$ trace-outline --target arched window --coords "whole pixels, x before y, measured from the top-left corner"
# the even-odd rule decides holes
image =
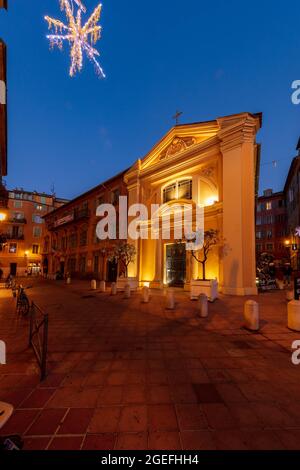
[[[192,198],[192,179],[186,179],[182,180],[179,180],[171,184],[163,189],[163,202],[165,203],[169,202],[173,200],[184,199],[191,200]]]

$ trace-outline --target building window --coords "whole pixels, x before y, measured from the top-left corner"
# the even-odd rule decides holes
[[[178,184],[178,199],[186,199],[191,200],[192,198],[192,181],[191,179],[189,180],[179,181]]]
[[[17,244],[15,243],[10,243],[9,246],[9,253],[13,254],[17,253]]]
[[[94,257],[94,273],[98,273],[99,269],[99,257],[100,256],[96,255]]]
[[[105,200],[104,195],[100,195],[102,196],[98,196],[95,201],[95,208],[97,209],[100,205],[104,204]]]
[[[61,242],[61,249],[64,251],[66,251],[67,247],[67,237],[63,236],[65,237],[62,237]]]
[[[34,227],[33,230],[33,236],[36,238],[40,238],[42,233],[42,231],[41,227]]]
[[[118,205],[119,201],[120,193],[120,189],[118,188],[113,191],[112,192],[111,203],[114,205]]]
[[[257,217],[256,225],[257,223],[257,225],[261,225],[262,221],[262,219],[260,215],[259,217]]]
[[[275,223],[274,222],[274,218],[273,215],[267,215],[265,219],[265,223],[270,225],[271,224]]]
[[[272,250],[273,252],[273,244],[267,244],[266,247],[267,251],[271,252]]]
[[[79,259],[79,269],[80,273],[85,273],[86,269],[86,258],[85,256],[81,256]]]
[[[76,248],[77,246],[77,235],[78,234],[74,233],[69,236],[69,244],[70,248]]]
[[[190,179],[186,180],[181,180],[171,184],[163,189],[163,202],[166,203],[174,200],[181,199],[186,199],[191,200],[192,198],[192,181],[193,180]]]
[[[80,232],[80,242],[79,240],[80,246],[86,246],[87,244],[87,230],[85,229]]]
[[[44,253],[48,253],[49,249],[49,240],[47,237],[44,241],[44,245],[43,249]]]
[[[34,254],[38,254],[39,252],[39,245],[34,244],[33,246],[32,244],[32,253]]]
[[[262,245],[261,244],[257,244],[256,246],[256,250],[259,254],[262,250]]]
[[[266,203],[266,210],[272,210],[272,201],[270,201]]]
[[[267,238],[270,239],[274,236],[273,235],[272,230],[268,230],[267,233]]]
[[[67,268],[69,273],[72,274],[76,272],[76,258],[69,258],[67,264]]]
[[[17,208],[22,208],[22,201],[20,200],[14,200],[14,207]],[[17,199],[17,194],[16,197]]]
[[[177,195],[176,188],[177,188],[176,184],[172,184],[164,189],[163,192],[163,202],[166,203],[171,201],[177,199]]]
[[[41,198],[41,203],[44,204],[46,204],[47,200],[46,202],[46,197],[42,196],[41,196],[40,200]]]
[[[41,224],[45,221],[38,215],[34,214],[32,216],[32,221],[37,224]]]
[[[12,226],[11,234],[13,239],[21,239],[23,236],[23,227],[21,226]]]
[[[99,238],[98,238],[96,230],[97,226],[98,225],[94,225],[93,227],[92,234],[92,243],[95,244],[99,244],[100,242]]]
[[[24,220],[24,213],[22,212],[14,212],[13,214],[13,218],[14,220],[18,220],[19,221]]]
[[[43,205],[37,204],[35,204],[35,209],[38,211],[43,211],[44,208]]]

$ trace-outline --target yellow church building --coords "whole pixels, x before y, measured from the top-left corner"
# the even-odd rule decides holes
[[[217,279],[220,292],[231,295],[252,295],[257,293],[255,259],[255,204],[259,167],[260,146],[256,142],[256,135],[261,126],[262,114],[242,113],[219,118],[212,121],[181,125],[176,125],[156,144],[144,158],[138,160],[123,177],[128,191],[128,205],[137,204],[145,204],[150,209],[151,204],[158,204],[163,207],[193,202],[204,209],[204,230],[219,230],[221,242],[214,246],[208,258],[206,271],[208,279]],[[129,276],[138,280],[140,286],[145,285],[155,288],[159,288],[165,285],[177,285],[189,290],[192,280],[201,277],[201,267],[185,247],[187,242],[175,240],[171,237],[168,241],[162,237],[160,232],[157,239],[137,240],[129,243],[135,243],[137,255],[134,262],[129,267]]]

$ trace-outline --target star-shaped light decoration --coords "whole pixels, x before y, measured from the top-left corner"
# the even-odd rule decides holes
[[[295,236],[296,236],[300,237],[300,227],[297,227],[295,231]]]
[[[99,77],[105,78],[105,74],[96,57],[100,56],[98,50],[93,47],[100,38],[102,28],[97,24],[101,15],[102,6],[100,3],[83,26],[82,23],[82,14],[86,9],[81,0],[60,0],[61,9],[65,11],[68,21],[68,26],[61,21],[45,15],[45,19],[48,23],[49,29],[53,28],[56,34],[46,35],[50,42],[51,47],[56,46],[62,50],[64,41],[68,41],[71,47],[70,55],[71,59],[70,74],[71,78],[78,72],[82,70],[83,64],[83,55],[85,53],[90,61],[94,64],[96,72]],[[73,1],[77,4],[77,11],[74,15]]]

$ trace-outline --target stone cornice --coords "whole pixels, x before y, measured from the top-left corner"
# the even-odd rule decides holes
[[[219,144],[218,139],[215,137],[207,141],[203,142],[190,148],[171,159],[167,161],[161,161],[141,171],[139,175],[141,179],[147,178],[154,179],[152,178],[158,179],[169,175],[175,171],[178,172],[205,164],[207,160],[213,161],[211,159],[217,160],[219,152]]]
[[[221,129],[218,133],[218,137],[220,142],[220,148],[222,153],[230,150],[240,146],[244,143],[255,143],[255,139],[257,131],[260,127],[260,122],[258,117],[253,116],[247,113],[242,119],[233,119],[228,122],[220,120],[220,125]]]

